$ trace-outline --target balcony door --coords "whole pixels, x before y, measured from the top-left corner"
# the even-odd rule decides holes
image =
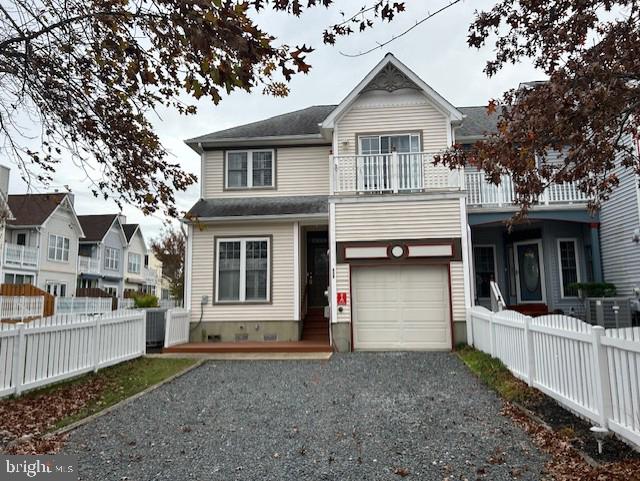
[[[515,265],[516,269],[517,299],[519,303],[546,303],[546,294],[544,274],[544,267],[541,240],[514,242],[514,248],[516,259]]]
[[[359,155],[357,161],[358,190],[365,191],[371,191],[408,190],[421,188],[421,175],[422,167],[421,156],[411,154],[418,154],[421,148],[419,134],[407,134],[369,135],[359,136]],[[394,164],[393,153],[397,153]]]

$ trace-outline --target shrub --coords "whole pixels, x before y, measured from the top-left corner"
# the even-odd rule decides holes
[[[582,297],[615,297],[617,293],[616,287],[612,284],[603,282],[597,283],[593,282],[591,283],[573,283],[569,285],[569,288],[576,289],[580,289]]]
[[[158,299],[155,295],[147,294],[145,295],[139,295],[134,297],[134,304],[136,308],[145,308],[158,307]]]

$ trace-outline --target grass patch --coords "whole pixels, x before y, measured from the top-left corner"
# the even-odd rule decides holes
[[[498,359],[494,358],[487,354],[465,345],[457,350],[457,354],[470,369],[486,384],[492,389],[499,393],[505,400],[526,404],[533,399],[537,399],[540,395],[539,391],[529,387],[527,384],[515,378],[502,362]]]
[[[116,404],[166,379],[195,364],[195,359],[153,358],[143,357],[101,370],[95,373],[73,381],[79,388],[90,379],[95,378],[103,383],[105,387],[97,398],[90,401],[76,413],[64,417],[56,422],[52,430],[61,428]]]

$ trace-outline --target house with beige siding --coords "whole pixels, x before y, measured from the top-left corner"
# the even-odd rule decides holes
[[[390,53],[338,104],[315,106],[185,141],[201,158],[201,198],[185,217],[188,233],[185,273],[185,300],[192,313],[191,341],[205,343],[290,341],[325,342],[335,350],[447,350],[466,339],[465,311],[471,304],[483,302],[489,280],[498,280],[511,305],[532,305],[548,311],[556,308],[550,289],[556,289],[563,271],[566,286],[587,271],[584,244],[593,240],[585,199],[567,187],[549,203],[541,202],[532,226],[507,234],[505,224],[514,212],[513,199],[485,181],[482,173],[450,169],[433,163],[433,156],[459,141],[471,143],[495,129],[496,120],[478,107],[455,107]],[[508,282],[521,275],[512,291]],[[571,247],[564,239],[576,240]]]

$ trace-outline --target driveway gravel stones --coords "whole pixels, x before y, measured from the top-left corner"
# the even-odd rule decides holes
[[[205,481],[394,480],[541,480],[546,459],[522,430],[500,414],[501,401],[469,372],[455,355],[447,353],[361,353],[336,355],[329,361],[211,361],[123,407],[72,432],[63,453],[78,455],[81,480],[201,480]]]

